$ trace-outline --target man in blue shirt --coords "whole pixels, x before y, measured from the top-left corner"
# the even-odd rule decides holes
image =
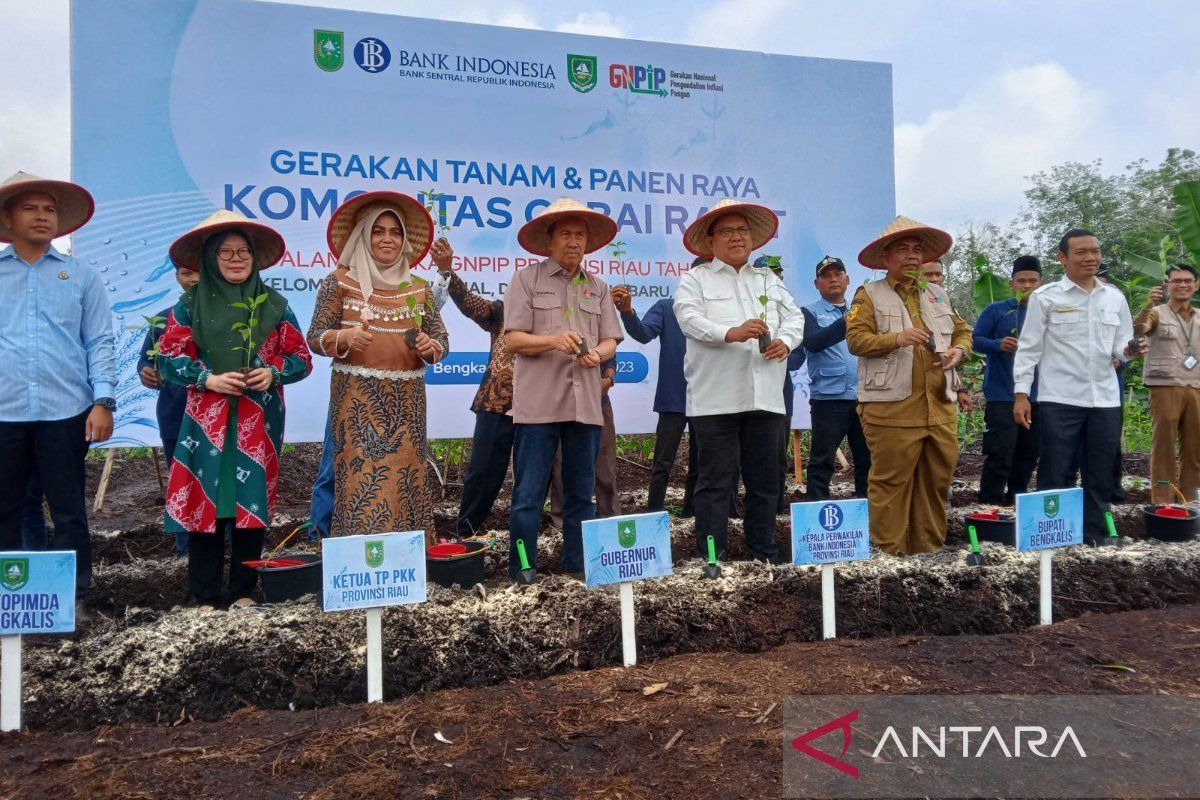
[[[0,251],[0,294],[8,304],[0,320],[0,437],[0,551],[21,549],[21,510],[25,502],[29,475],[39,474],[55,529],[54,549],[70,549],[76,552],[77,594],[85,595],[91,584],[91,549],[84,490],[84,461],[90,443],[108,440],[113,430],[115,368],[111,312],[102,282],[96,270],[53,248],[52,241],[81,227],[90,219],[94,206],[90,193],[75,184],[18,173],[0,185],[0,241],[13,243]]]
[[[686,339],[675,317],[672,299],[658,300],[640,320],[633,308],[628,287],[618,285],[611,288],[611,295],[624,327],[629,336],[644,345],[658,337],[660,349],[656,391],[653,409],[658,415],[653,463],[649,485],[647,512],[664,510],[666,490],[684,430],[688,425],[686,414],[686,381],[683,370],[683,362],[686,349]],[[693,497],[696,478],[696,452],[694,433],[690,433],[689,460],[682,516],[694,516]],[[697,257],[696,262],[704,263],[705,259]]]
[[[981,475],[978,502],[987,504],[1014,505],[1016,494],[1026,492],[1039,458],[1039,411],[1036,402],[1036,381],[1031,389],[1032,425],[1028,430],[1017,424],[1013,416],[1014,392],[1013,363],[1020,333],[1026,317],[1028,296],[1043,283],[1040,262],[1036,257],[1027,255],[1015,259],[1010,285],[1015,297],[987,305],[975,323],[972,348],[987,357],[983,386],[985,399],[985,428],[982,443],[985,460]]]
[[[158,327],[151,325],[142,344],[138,363],[139,377],[143,386],[160,392],[155,407],[160,436],[169,471],[172,463],[187,399],[187,388],[173,383],[164,383],[157,369],[156,362],[146,355],[154,349],[165,327],[165,321],[174,307],[174,303],[157,314],[164,322]],[[199,282],[199,272],[186,266],[176,266],[175,278],[182,290],[187,291]],[[177,555],[187,555],[188,533],[180,532],[175,535]]]
[[[848,439],[854,462],[856,497],[866,498],[871,457],[857,412],[857,358],[850,354],[846,341],[846,293],[850,281],[843,262],[836,257],[826,256],[817,265],[814,283],[821,299],[802,308],[805,322],[803,347],[806,351],[810,381],[810,402],[812,437],[807,483],[807,499],[813,501],[829,499],[829,487],[834,468],[836,453],[843,439]]]

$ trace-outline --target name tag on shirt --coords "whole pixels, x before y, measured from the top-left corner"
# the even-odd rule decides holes
[[[1061,313],[1074,312],[1078,310],[1076,306],[1061,306],[1054,309],[1057,312]]]

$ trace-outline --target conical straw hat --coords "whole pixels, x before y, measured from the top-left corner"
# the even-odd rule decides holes
[[[71,182],[47,179],[23,172],[18,172],[0,184],[0,209],[11,198],[23,193],[33,191],[44,192],[54,197],[58,206],[58,230],[55,236],[64,236],[82,227],[93,216],[95,205],[92,196],[85,188]],[[0,221],[0,242],[13,242],[13,232]]]
[[[953,244],[953,240],[950,234],[942,230],[930,227],[904,216],[897,216],[874,241],[869,244],[859,253],[858,260],[861,265],[877,269],[885,269],[884,248],[894,240],[907,237],[917,237],[922,243],[925,250],[923,257],[925,262],[935,261],[947,253]]]
[[[762,205],[747,203],[727,198],[718,202],[707,212],[696,219],[685,232],[683,242],[686,249],[695,255],[711,259],[713,255],[709,227],[721,216],[732,213],[737,213],[745,216],[751,229],[751,250],[757,249],[763,246],[773,238],[778,228],[778,216],[770,209]]]
[[[544,209],[533,219],[523,225],[518,234],[518,241],[526,251],[536,255],[550,256],[550,226],[557,221],[567,217],[574,217],[584,222],[587,228],[587,241],[585,252],[590,253],[600,249],[612,241],[617,236],[617,225],[614,220],[600,212],[594,210],[579,202],[569,198],[560,198]]]
[[[170,247],[169,254],[174,265],[200,271],[204,242],[214,233],[234,228],[242,230],[249,238],[254,252],[254,260],[260,270],[265,270],[279,261],[285,250],[284,240],[278,232],[266,225],[249,219],[240,213],[226,210],[218,210],[177,239]]]
[[[407,194],[391,191],[374,191],[358,195],[342,203],[334,212],[327,229],[327,241],[332,252],[340,256],[364,209],[387,204],[401,215],[407,242],[412,245],[413,255],[409,260],[410,265],[417,265],[425,256],[432,245],[434,226],[432,217],[420,202]]]

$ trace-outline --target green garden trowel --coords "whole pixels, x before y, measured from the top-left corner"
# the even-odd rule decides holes
[[[536,583],[538,579],[536,569],[531,566],[525,547],[524,539],[517,539],[516,544],[517,551],[521,567],[517,577],[517,583],[524,585],[532,585]]]
[[[714,536],[710,535],[707,538],[708,561],[703,568],[703,577],[707,579],[715,579],[721,577],[722,571],[717,562]]]
[[[981,553],[976,531],[975,526],[968,526],[968,533],[970,544],[970,551],[965,562],[971,566],[983,566],[984,560]]]

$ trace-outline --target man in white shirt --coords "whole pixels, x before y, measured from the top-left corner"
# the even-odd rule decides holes
[[[1013,415],[1017,423],[1028,429],[1032,424],[1029,396],[1036,368],[1038,372],[1038,397],[1041,414],[1041,454],[1038,470],[1038,490],[1073,487],[1073,455],[1077,442],[1083,442],[1082,481],[1085,495],[1084,516],[1086,541],[1091,544],[1103,543],[1106,533],[1105,515],[1115,489],[1112,465],[1119,446],[1121,424],[1120,399],[1114,365],[1142,354],[1141,346],[1132,343],[1133,329],[1129,307],[1120,289],[1095,279],[1101,263],[1101,243],[1091,231],[1079,228],[1068,230],[1060,240],[1058,258],[1066,273],[1061,280],[1041,286],[1029,298],[1026,319],[1019,338],[1014,364],[1015,397]]]
[[[783,430],[783,384],[787,377],[786,361],[790,352],[802,342],[803,315],[781,280],[767,268],[750,265],[750,254],[773,238],[779,221],[768,207],[726,199],[693,222],[684,235],[684,245],[692,253],[712,260],[691,269],[681,280],[674,300],[675,315],[688,341],[683,370],[688,381],[686,407],[698,441],[698,474],[695,496],[697,553],[706,556],[708,535],[714,537],[719,558],[726,558],[730,501],[740,467],[746,490],[744,524],[747,548],[754,558],[778,564],[779,554],[774,539],[775,514],[780,490],[777,455]]]

